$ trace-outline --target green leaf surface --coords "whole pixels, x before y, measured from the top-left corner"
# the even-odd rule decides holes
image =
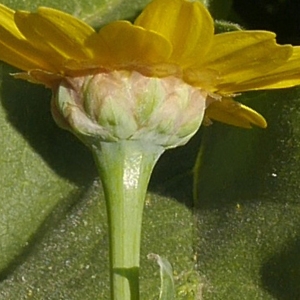
[[[299,252],[300,207],[299,192],[299,157],[300,91],[298,88],[273,92],[245,94],[242,98],[265,115],[269,124],[266,130],[255,129],[248,131],[218,124],[205,129],[202,144],[202,151],[196,171],[197,177],[197,230],[198,246],[197,246],[199,269],[205,280],[203,288],[204,299],[262,299],[266,300],[277,299],[300,299],[299,281],[300,277]]]
[[[134,20],[135,18],[150,1],[150,0],[85,0],[72,0],[68,1],[54,0],[28,0],[24,1],[20,0],[3,0],[1,3],[8,6],[13,9],[18,10],[16,9],[33,11],[41,6],[56,8],[71,14],[83,20],[92,26],[97,28],[115,20],[123,19]]]

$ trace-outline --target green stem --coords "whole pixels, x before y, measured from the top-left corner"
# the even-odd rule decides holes
[[[110,264],[111,300],[139,300],[139,273],[140,245],[142,218],[145,197],[150,176],[154,166],[159,157],[164,151],[162,147],[146,143],[142,141],[121,141],[111,143],[101,142],[99,147],[93,147],[93,152],[101,178],[105,194],[107,209],[109,228],[110,250]]]

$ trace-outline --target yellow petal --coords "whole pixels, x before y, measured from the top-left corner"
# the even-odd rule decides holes
[[[208,118],[228,124],[240,127],[247,128],[252,128],[252,124],[263,128],[267,127],[266,120],[258,113],[252,109],[244,105],[232,100],[231,98],[222,98],[222,100],[213,102],[209,105],[205,112],[205,114]]]
[[[55,70],[49,62],[45,59],[45,55],[39,49],[35,49],[31,44],[27,42],[16,26],[14,20],[14,11],[10,9],[5,6],[0,4],[0,38],[0,60],[4,61],[18,68],[26,71],[31,69],[42,68],[49,70]]]
[[[186,75],[195,81],[195,85],[201,85],[201,80],[205,79],[205,75],[214,72],[214,78],[211,80],[210,85],[214,91],[226,93],[232,93],[240,91],[239,84],[265,74],[285,63],[292,54],[292,47],[288,45],[282,46],[276,44],[274,33],[263,31],[238,31],[215,35],[212,43],[210,52],[206,56],[206,60],[204,64],[195,66],[193,70],[188,71],[193,75]],[[197,83],[197,76],[201,79]]]
[[[238,86],[239,90],[242,91],[253,89],[257,90],[266,89],[275,89],[292,87],[300,84],[300,47],[293,47],[293,54],[286,63],[275,69],[261,76],[245,82],[240,83]]]
[[[169,62],[177,63],[182,67],[187,67],[203,60],[209,49],[214,30],[213,21],[209,13],[201,3],[197,2],[191,2],[183,0],[155,0],[149,4],[135,22],[135,24],[143,27],[148,30],[152,30],[161,34],[168,40],[170,41],[173,47],[173,52]]]
[[[116,21],[102,28],[97,35],[92,36],[86,45],[94,51],[99,64],[106,66],[116,66],[123,67],[145,65],[144,66],[166,62],[171,52],[171,45],[165,38],[155,33],[134,25],[126,21]]]
[[[50,55],[57,59],[61,59],[61,66],[63,63],[64,59],[88,59],[90,56],[84,45],[87,38],[95,32],[91,27],[70,15],[51,8],[40,7],[37,13],[32,13],[17,11],[15,15],[15,22],[19,29],[29,42],[35,47],[41,49]]]

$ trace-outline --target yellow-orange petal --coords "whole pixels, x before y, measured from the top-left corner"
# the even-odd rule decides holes
[[[276,43],[275,34],[267,31],[237,31],[215,35],[212,43],[210,52],[206,56],[204,64],[195,66],[193,72],[194,80],[198,72],[201,82],[201,73],[205,74],[211,72],[215,72],[214,78],[210,84],[215,92],[232,93],[240,91],[239,84],[267,73],[285,63],[292,54],[292,46],[288,45],[281,46]]]
[[[261,90],[287,88],[295,86],[300,84],[300,47],[295,46],[297,47],[293,47],[293,52],[292,56],[288,60],[288,61],[279,67],[263,75],[241,83],[238,85],[239,91],[251,90],[249,89],[256,90]]]
[[[191,2],[183,0],[155,0],[149,4],[135,21],[135,25],[142,26],[148,30],[152,30],[161,34],[168,40],[170,41],[173,47],[173,52],[169,62],[178,63],[181,67],[185,68],[196,63],[200,63],[204,58],[209,49],[214,30],[213,21],[209,13],[201,3],[197,2]]]
[[[148,66],[155,64],[163,63],[167,61],[172,50],[171,44],[162,36],[151,31],[146,30],[141,27],[133,25],[129,22],[125,21],[117,21],[107,25],[101,29],[97,35],[93,35],[87,43],[88,47],[93,50],[96,62],[101,66],[112,67],[121,67]]]
[[[0,60],[4,61],[22,70],[28,70],[38,68],[43,68],[49,70],[55,70],[52,65],[47,59],[43,53],[43,52],[35,48],[29,43],[26,40],[15,25],[14,18],[15,11],[12,10],[3,5],[0,4],[0,38]]]
[[[242,104],[235,101],[230,98],[222,98],[222,100],[212,102],[205,111],[205,115],[210,119],[218,121],[224,123],[244,128],[252,128],[252,124],[259,127],[266,128],[267,127],[267,123],[265,119],[258,113],[254,110]]]
[[[95,32],[90,26],[70,15],[54,9],[44,7],[40,7],[36,13],[31,13],[20,11],[15,12],[15,22],[19,29],[26,38],[33,46],[42,50],[56,60],[61,60],[60,65],[62,65],[64,60],[72,58],[75,59],[88,59],[90,56],[84,44],[87,38]]]

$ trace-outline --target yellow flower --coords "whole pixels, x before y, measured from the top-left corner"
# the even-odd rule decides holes
[[[182,0],[154,0],[145,9],[132,25],[129,21],[115,21],[105,26],[98,32],[85,23],[68,14],[50,8],[40,7],[36,12],[14,11],[0,4],[0,59],[24,71],[15,76],[37,83],[41,83],[52,88],[57,87],[65,77],[76,77],[102,73],[118,70],[134,71],[149,77],[163,78],[171,75],[181,79],[187,84],[205,91],[215,100],[206,111],[206,115],[210,118],[242,127],[251,127],[251,123],[265,128],[266,123],[262,116],[251,109],[232,100],[231,96],[239,92],[250,90],[282,88],[300,84],[299,68],[300,54],[299,48],[286,45],[282,46],[275,43],[275,34],[265,31],[238,31],[214,35],[214,23],[209,13],[201,3]]]

